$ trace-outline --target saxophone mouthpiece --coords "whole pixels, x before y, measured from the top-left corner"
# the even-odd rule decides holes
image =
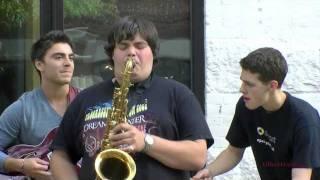
[[[129,61],[131,61],[132,65],[132,69],[134,69],[136,64],[135,61],[136,60],[132,57],[130,57],[126,60]]]

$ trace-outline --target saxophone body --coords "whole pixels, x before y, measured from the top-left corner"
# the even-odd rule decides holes
[[[109,111],[107,116],[108,120],[101,145],[101,151],[97,156],[95,160],[95,170],[97,175],[97,179],[105,180],[106,179],[114,180],[118,180],[122,179],[129,180],[133,179],[136,173],[136,165],[132,157],[126,152],[119,149],[115,148],[110,145],[109,136],[110,132],[114,127],[120,123],[127,123],[127,107],[128,101],[127,97],[131,83],[130,79],[132,71],[134,67],[134,63],[132,58],[128,58],[126,62],[125,67],[122,73],[122,79],[120,87],[116,87],[114,90],[111,110]]]

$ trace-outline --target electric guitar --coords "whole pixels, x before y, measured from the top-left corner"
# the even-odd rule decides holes
[[[54,138],[57,133],[59,127],[55,127],[47,134],[40,144],[36,145],[33,145],[21,144],[13,146],[7,149],[6,152],[10,157],[21,159],[30,158],[39,158],[48,162],[50,161],[52,152],[49,151],[49,148],[52,143]],[[0,180],[18,180],[27,179],[29,178],[20,173],[16,173],[2,174],[0,172]],[[67,98],[69,103],[73,100],[80,91],[79,89],[72,86],[70,86]],[[76,169],[78,173],[81,167],[81,159],[77,164],[75,168],[77,168]]]
[[[58,128],[56,127],[57,128],[53,128],[45,137],[41,143],[37,145],[33,145],[21,144],[13,146],[7,149],[7,154],[12,157],[15,158],[23,159],[28,158],[39,158],[43,160],[50,161],[51,153],[50,151],[49,153],[49,148],[57,132]]]
[[[48,162],[50,161],[52,152],[49,149],[50,145],[51,145],[56,134],[58,130],[58,126],[57,128],[52,129],[45,137],[41,143],[37,145],[33,145],[21,144],[13,146],[7,149],[7,153],[10,157],[22,159],[29,158],[39,158]],[[8,174],[0,174],[0,180],[8,179],[12,180],[16,180],[29,179],[20,173],[10,173]],[[80,160],[75,167],[78,172],[81,167],[81,160]]]
[[[19,144],[11,147],[6,150],[6,153],[11,157],[19,159],[32,158],[39,158],[46,161],[50,162],[51,153],[49,150],[49,146],[50,146],[57,132],[58,128],[56,127],[51,130],[45,137],[40,144],[36,145]],[[10,173],[8,174],[0,174],[0,179],[3,180],[20,180],[27,179],[29,178],[20,173]]]

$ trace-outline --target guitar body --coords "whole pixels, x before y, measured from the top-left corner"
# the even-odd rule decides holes
[[[51,151],[50,153],[49,148],[57,132],[58,128],[54,128],[48,133],[42,142],[38,145],[30,145],[22,144],[13,146],[7,149],[7,151],[8,155],[12,157],[21,159],[28,158],[39,158],[48,161],[50,160]]]
[[[32,145],[22,144],[16,145],[11,147],[6,150],[7,154],[11,157],[20,159],[29,158],[39,158],[46,161],[50,162],[51,153],[49,150],[49,148],[57,132],[58,128],[57,127],[53,129],[45,136],[45,137],[41,143],[37,145]],[[0,180],[16,180],[31,179],[27,177],[20,173],[11,173],[7,174],[0,174]]]

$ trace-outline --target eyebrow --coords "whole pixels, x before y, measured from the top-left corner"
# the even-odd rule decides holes
[[[55,52],[57,53],[53,53],[52,56],[58,56],[56,55],[67,56],[75,56],[75,53],[65,54],[67,53]]]
[[[255,83],[250,81],[242,80],[245,84],[250,85],[255,85]]]
[[[138,41],[132,40],[123,40],[117,43],[118,44],[127,44],[133,42],[133,44],[142,43],[147,43],[147,41],[142,39],[140,40],[136,40]]]
[[[253,83],[247,80],[244,80],[240,75],[240,80],[246,83]]]

